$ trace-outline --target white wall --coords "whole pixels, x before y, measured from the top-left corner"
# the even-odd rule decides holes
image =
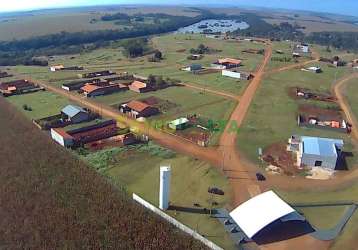
[[[222,75],[225,76],[226,76],[239,79],[241,78],[241,73],[239,72],[235,72],[227,70],[222,70]]]
[[[195,231],[183,224],[178,221],[165,213],[140,197],[134,193],[133,194],[133,199],[137,202],[150,210],[160,216],[164,219],[191,236],[196,239],[200,241],[204,244],[211,249],[216,250],[223,250],[222,248],[218,246],[214,243],[205,238],[201,235]]]

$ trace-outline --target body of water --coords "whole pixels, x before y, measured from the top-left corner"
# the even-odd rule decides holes
[[[220,33],[231,32],[240,29],[245,29],[249,28],[249,25],[245,22],[238,21],[234,20],[226,20],[211,19],[207,20],[202,21],[189,26],[178,29],[177,33],[215,33],[219,32]]]

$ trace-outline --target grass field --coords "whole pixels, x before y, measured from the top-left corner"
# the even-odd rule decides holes
[[[63,97],[47,91],[38,91],[40,92],[31,93],[23,95],[17,95],[5,98],[13,104],[30,119],[37,119],[46,117],[60,113],[62,108],[71,103],[70,101]],[[27,111],[23,109],[23,105],[27,105],[27,106],[31,107],[32,111]]]
[[[357,96],[358,90],[358,79],[353,79],[346,83],[345,91],[345,95],[352,111],[357,119],[358,119],[358,100]]]
[[[159,167],[162,165],[170,165],[172,169],[171,190],[170,202],[174,206],[185,208],[195,208],[194,203],[200,204],[201,208],[210,208],[212,200],[219,204],[213,207],[223,207],[231,200],[231,193],[230,188],[225,178],[214,168],[208,164],[191,158],[173,153],[154,144],[150,143],[148,146],[140,145],[119,149],[109,149],[89,154],[83,157],[88,163],[98,169],[115,183],[120,186],[124,185],[129,193],[135,192],[148,201],[155,205],[158,205],[159,189]],[[226,249],[233,249],[232,242],[218,221],[206,214],[178,211],[168,211],[168,213],[190,227],[197,230],[203,235]],[[215,186],[225,191],[225,195],[212,197],[207,192],[208,187]]]
[[[293,192],[286,192],[277,190],[281,197],[290,203],[301,202],[322,202],[345,201],[349,201],[351,200],[357,202],[358,192],[358,183],[352,183],[349,186],[347,182],[348,187],[329,192],[322,192],[318,191],[304,192],[299,191]],[[305,217],[314,225],[320,228],[326,229],[336,225],[344,212],[346,207],[337,207],[311,208],[303,210]],[[356,244],[358,244],[358,239],[355,237],[358,233],[358,213],[356,212],[348,223],[339,237],[335,239],[332,249],[336,250],[343,249],[355,249]]]
[[[162,51],[165,59],[158,63],[148,62],[146,57],[130,59],[123,56],[122,49],[115,44],[111,47],[96,50],[91,52],[75,55],[55,56],[50,59],[50,65],[62,64],[66,66],[73,66],[77,65],[85,67],[85,72],[104,70],[112,70],[118,72],[127,72],[147,76],[151,74],[168,77],[205,88],[222,91],[232,94],[242,94],[249,81],[239,80],[223,76],[219,73],[214,73],[202,75],[195,75],[191,73],[179,70],[183,67],[195,63],[199,63],[204,66],[208,66],[218,58],[228,57],[239,58],[243,60],[243,65],[240,69],[250,72],[255,71],[256,67],[262,62],[262,55],[245,54],[241,51],[249,48],[262,49],[264,45],[247,42],[233,42],[208,38],[202,35],[194,35],[173,34],[160,36],[153,38],[151,42],[152,46]],[[29,74],[36,79],[47,81],[59,86],[66,81],[77,79],[77,72],[69,72],[65,71],[55,72],[49,72],[48,67],[28,67],[18,66],[11,69],[15,72],[21,73],[25,75]],[[201,43],[211,48],[220,51],[205,55],[202,60],[193,61],[186,59],[190,54],[189,50],[196,47]],[[177,52],[183,49],[187,50],[184,52]]]
[[[350,151],[352,147],[350,139],[347,135],[339,133],[323,130],[298,128],[296,119],[298,104],[306,102],[302,100],[298,101],[292,99],[288,94],[288,89],[295,86],[304,87],[321,92],[329,92],[335,77],[340,78],[349,70],[345,68],[332,68],[322,64],[323,73],[319,74],[314,74],[309,72],[305,72],[295,69],[266,76],[253,101],[248,114],[238,135],[238,144],[240,149],[253,161],[257,161],[257,151],[258,147],[264,148],[269,145],[276,142],[286,142],[291,135],[298,134],[328,137],[341,138],[345,140],[345,150]],[[358,159],[355,155],[355,157],[347,159],[350,167],[356,164]],[[322,103],[319,105],[327,105]]]

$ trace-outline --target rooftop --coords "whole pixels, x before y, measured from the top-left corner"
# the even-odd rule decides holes
[[[147,86],[147,84],[143,82],[139,81],[135,80],[137,81],[134,81],[131,85],[131,86],[139,89],[142,88],[146,88]]]
[[[230,58],[224,58],[222,59],[218,59],[218,63],[222,64],[226,63],[235,64],[241,64],[241,60]]]
[[[230,215],[236,223],[249,238],[251,238],[261,230],[273,222],[279,219],[283,221],[298,220],[306,220],[301,216],[290,206],[284,201],[275,193],[272,191],[268,191],[254,197],[247,201],[243,203],[231,212]]]
[[[74,105],[67,105],[66,107],[62,109],[62,113],[63,113],[70,117],[74,117],[76,115],[81,112],[88,112],[81,107]]]
[[[134,100],[131,101],[126,104],[127,106],[128,107],[133,110],[140,112],[144,110],[149,107],[151,106],[147,104],[146,103]]]
[[[307,154],[317,155],[328,156],[337,156],[337,152],[336,148],[342,148],[344,144],[343,140],[326,138],[314,137],[302,136],[301,138],[303,145],[303,152]]]
[[[179,118],[170,122],[172,124],[176,126],[179,125],[184,124],[190,121],[188,119],[184,117],[185,118]]]

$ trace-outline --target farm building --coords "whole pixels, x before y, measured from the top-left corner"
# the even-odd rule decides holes
[[[292,136],[289,140],[288,150],[297,153],[297,166],[301,167],[305,166],[310,167],[320,167],[327,168],[333,170],[336,168],[337,162],[341,155],[341,151],[343,148],[344,143],[343,140],[326,138],[303,136]]]
[[[85,84],[81,89],[86,97],[93,97],[103,95],[105,95],[121,91],[124,91],[129,89],[128,86],[121,84],[122,83],[114,84],[106,82],[100,82],[98,83],[93,83]]]
[[[295,222],[305,223],[307,220],[288,204],[280,198],[277,194],[272,191],[267,191],[256,196],[243,203],[228,214],[236,224],[239,230],[241,229],[248,239],[251,239],[255,241],[264,233],[270,234],[270,229],[279,228],[286,223]]]
[[[227,69],[239,67],[241,64],[241,60],[229,58],[222,58],[224,59],[219,59],[215,62],[212,65],[213,68],[223,69]]]
[[[315,73],[321,73],[322,71],[322,69],[320,67],[316,66],[311,66],[313,67],[310,67],[302,69],[303,71],[307,71]]]
[[[6,72],[0,71],[0,78],[2,78],[11,77],[13,75],[11,75]]]
[[[61,113],[66,116],[68,120],[69,120],[73,123],[80,123],[88,120],[89,119],[89,115],[88,111],[87,111],[81,107],[73,105],[67,105],[66,107],[62,109]]]
[[[62,146],[65,147],[72,147],[74,144],[74,138],[70,135],[64,130],[59,128],[51,128],[51,135],[52,139]]]
[[[101,71],[88,73],[79,74],[78,76],[81,78],[92,78],[106,76],[113,75],[116,73],[108,70],[105,71]]]
[[[249,80],[253,78],[254,76],[250,73],[242,72],[235,70],[222,70],[222,75],[225,76],[226,76],[238,79],[245,80]]]
[[[254,49],[250,48],[250,49],[243,50],[242,52],[252,54],[264,54],[265,50],[263,49]]]
[[[203,55],[201,54],[193,54],[188,57],[190,60],[199,60],[203,58]]]
[[[76,146],[87,143],[99,140],[108,138],[116,135],[118,130],[115,120],[107,120],[96,124],[87,126],[72,130],[68,131],[59,128],[51,129],[51,138],[61,145],[65,147],[69,147]]]
[[[308,53],[310,52],[309,45],[304,43],[300,43],[302,44],[297,44],[295,47],[295,52]]]
[[[182,130],[188,127],[189,125],[189,121],[188,119],[184,117],[185,118],[180,118],[172,121],[168,123],[169,128],[170,128],[174,130]]]
[[[182,70],[192,72],[196,72],[202,70],[203,68],[201,64],[191,64],[191,65],[182,69]]]
[[[72,81],[74,82],[64,83],[61,88],[68,91],[79,90],[88,83],[90,83],[88,84],[97,83],[101,81],[99,78],[95,78],[95,79],[88,80]]]
[[[121,105],[120,105],[119,109],[121,113],[126,114],[131,117],[135,119],[143,117],[149,117],[154,115],[159,114],[159,109],[157,108],[140,101],[133,100],[129,102]]]
[[[54,65],[56,66],[51,66],[50,69],[51,72],[54,72],[59,71],[64,69],[64,66],[62,65]]]
[[[135,92],[139,93],[143,93],[151,91],[152,89],[147,83],[136,80],[137,81],[135,81],[131,84],[129,85],[129,89]]]
[[[25,93],[32,92],[40,90],[44,90],[44,89],[27,80],[14,80],[16,81],[5,82],[1,82],[0,85],[0,92],[5,96],[10,96],[12,95]]]

